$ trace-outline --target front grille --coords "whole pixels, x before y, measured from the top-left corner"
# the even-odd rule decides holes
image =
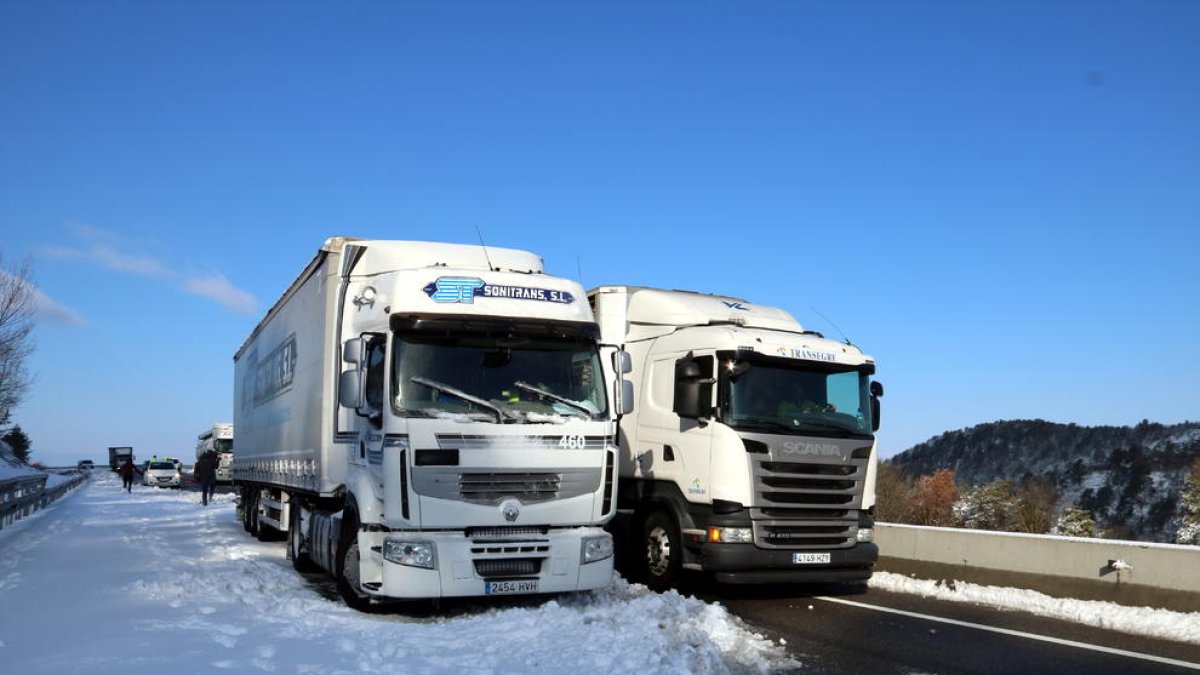
[[[506,498],[516,498],[525,503],[550,500],[558,496],[561,478],[558,473],[462,473],[459,480],[459,493],[461,498],[466,501],[487,503]]]
[[[844,505],[854,500],[855,496],[847,494],[828,494],[784,492],[762,492],[763,498],[774,503],[789,504]]]
[[[805,474],[827,476],[850,476],[856,472],[856,467],[852,465],[828,465],[804,463],[797,463],[765,461],[760,464],[764,470],[768,472],[784,474]]]
[[[498,505],[506,499],[516,499],[523,503],[540,503],[552,500],[564,500],[597,493],[603,484],[604,472],[598,467],[579,468],[567,467],[546,468],[536,472],[520,471],[512,472],[502,469],[441,466],[418,466],[412,468],[409,478],[412,491],[426,497],[492,505]]]
[[[857,535],[857,522],[815,522],[809,523],[752,521],[755,544],[765,548],[812,549],[846,548],[854,545]]]
[[[833,480],[802,478],[780,477],[764,477],[762,483],[768,487],[777,488],[791,488],[803,490],[847,490],[854,487],[854,481],[846,480]]]
[[[861,507],[863,486],[867,461],[853,458],[849,463],[837,461],[831,463],[778,461],[778,456],[755,458],[750,455],[755,478],[756,500],[751,512],[755,545],[763,548],[786,549],[816,549],[847,548],[855,546],[858,526],[855,510]]]
[[[493,559],[475,560],[474,565],[476,573],[483,578],[513,577],[524,576],[535,576],[540,573],[543,558],[508,558],[506,559]]]
[[[476,543],[519,541],[527,540],[531,538],[538,538],[545,537],[548,532],[548,527],[472,527],[465,530],[466,537]]]

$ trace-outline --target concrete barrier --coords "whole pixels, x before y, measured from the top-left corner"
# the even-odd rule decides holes
[[[1096,539],[877,523],[874,538],[880,549],[880,570],[911,574],[925,578],[950,578],[966,581],[1028,588],[1055,596],[1107,600],[1124,604],[1165,607],[1179,611],[1200,611],[1200,547],[1128,541]]]

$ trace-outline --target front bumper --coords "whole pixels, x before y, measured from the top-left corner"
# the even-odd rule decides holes
[[[531,551],[494,552],[496,548],[514,548],[507,543],[485,544],[470,540],[461,532],[393,533],[359,532],[360,551],[369,551],[369,555],[363,557],[361,568],[364,591],[379,598],[404,599],[483,596],[488,594],[488,581],[499,581],[505,578],[486,578],[478,573],[476,561],[518,558],[541,558],[537,573],[521,575],[520,580],[537,580],[537,593],[558,593],[597,589],[609,586],[613,578],[613,557],[581,564],[581,550],[585,537],[609,536],[602,528],[582,527],[551,531],[542,537],[545,550]],[[436,549],[436,568],[430,569],[402,565],[384,559],[380,550],[384,539],[390,537],[432,542]],[[518,549],[528,544],[517,544]]]
[[[716,580],[725,583],[800,583],[858,581],[868,579],[878,558],[878,546],[873,543],[859,543],[850,548],[827,550],[831,559],[829,564],[794,564],[792,555],[796,550],[758,548],[751,544],[735,544],[703,543],[697,553],[702,569],[714,573]]]

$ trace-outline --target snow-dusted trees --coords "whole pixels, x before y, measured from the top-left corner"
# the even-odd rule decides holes
[[[999,531],[1042,533],[1050,531],[1058,495],[1052,484],[1044,481],[1031,480],[1018,489],[1008,480],[999,480],[958,491],[954,470],[944,469],[914,479],[904,469],[888,462],[880,463],[876,486],[876,517],[879,521],[922,525],[951,526]]]
[[[1200,459],[1196,459],[1191,465],[1190,472],[1184,481],[1180,496],[1180,525],[1176,537],[1176,544],[1200,545]]]
[[[1096,525],[1091,513],[1084,509],[1076,507],[1069,507],[1060,514],[1053,527],[1051,533],[1064,536],[1093,538],[1100,536],[1100,532],[1096,529]]]
[[[969,529],[981,529],[997,531],[1009,531],[1016,505],[1016,495],[1012,483],[1006,480],[996,480],[984,485],[965,489],[962,494],[962,498],[954,506],[955,519],[958,524]]]
[[[0,440],[7,444],[14,457],[23,463],[29,463],[31,441],[25,432],[17,425],[1,436]]]
[[[1052,485],[1041,481],[1030,481],[1018,490],[1010,481],[1000,479],[980,486],[964,489],[962,498],[954,507],[957,523],[965,528],[1032,533],[1044,533],[1050,531],[1057,495]]]

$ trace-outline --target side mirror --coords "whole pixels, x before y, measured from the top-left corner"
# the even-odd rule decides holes
[[[613,353],[613,366],[614,372],[618,375],[629,374],[632,370],[632,359],[628,352],[621,350]]]
[[[626,415],[632,413],[634,409],[634,398],[633,383],[630,381],[622,378],[617,380],[616,386],[617,414],[622,415]]]
[[[672,410],[682,418],[706,419],[712,416],[712,386],[715,381],[713,377],[705,377],[700,364],[690,355],[676,362],[676,376],[673,406]]]
[[[351,339],[344,342],[342,352],[342,358],[344,362],[358,365],[361,364],[366,350],[366,340],[360,337]]]
[[[872,418],[872,431],[879,431],[881,420],[881,408],[880,399],[883,395],[883,386],[877,381],[870,382],[870,389],[871,397],[870,401]]]
[[[360,371],[357,368],[341,372],[339,378],[338,396],[340,405],[352,409],[357,410],[363,405],[362,385],[363,383]]]

